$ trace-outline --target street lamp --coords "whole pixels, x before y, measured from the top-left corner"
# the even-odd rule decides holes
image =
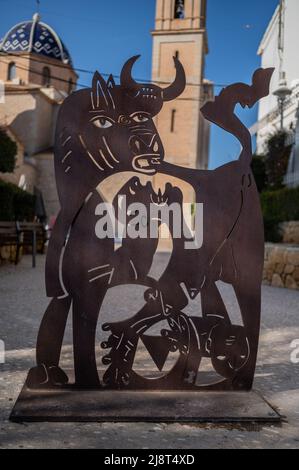
[[[279,109],[280,111],[280,127],[282,131],[283,129],[284,109],[284,105],[287,98],[289,96],[292,94],[292,90],[287,86],[287,82],[285,77],[285,73],[283,72],[281,76],[277,90],[272,93],[277,97]]]

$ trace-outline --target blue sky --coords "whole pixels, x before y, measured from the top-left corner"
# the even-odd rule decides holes
[[[136,78],[151,79],[151,52],[152,44],[150,32],[154,28],[155,0],[40,0],[40,9],[42,20],[52,26],[63,39],[70,51],[75,67],[92,70],[98,69],[104,73],[113,73],[118,76],[122,65],[129,56],[139,53],[143,56],[134,69]],[[208,0],[208,35],[210,52],[206,64],[206,76],[216,84],[228,84],[238,81],[249,82],[253,71],[260,65],[260,60],[256,53],[261,38],[279,0]],[[0,24],[0,38],[13,24],[30,18],[37,8],[35,0],[0,0],[1,19]],[[210,167],[213,168],[237,157],[239,150],[239,143],[223,131],[212,125],[210,155]],[[243,120],[248,125],[252,124],[256,117],[256,109],[240,111]],[[80,73],[79,83],[90,85],[91,75]],[[219,93],[220,89],[216,87],[215,92]]]

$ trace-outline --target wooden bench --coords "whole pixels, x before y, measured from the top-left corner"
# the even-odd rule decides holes
[[[17,227],[15,222],[2,222],[1,220],[0,225],[0,246],[11,246],[15,245],[16,247],[15,264],[19,263],[18,262],[19,252],[19,248],[21,241],[21,236],[19,232],[17,231]]]
[[[16,222],[18,232],[22,235],[22,246],[27,246],[32,248],[32,266],[35,267],[36,265],[36,259],[37,247],[40,246],[38,252],[42,254],[44,253],[45,245],[49,238],[48,235],[48,231],[45,225],[41,223],[37,222]]]
[[[32,248],[32,267],[36,267],[36,256],[38,243],[40,246],[40,253],[44,252],[45,245],[48,240],[48,231],[44,224],[35,222],[17,222],[0,222],[0,246],[7,246],[16,245],[16,250],[15,263],[16,265],[19,261],[20,248],[28,246]]]

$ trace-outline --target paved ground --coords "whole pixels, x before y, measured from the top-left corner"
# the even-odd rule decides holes
[[[44,292],[44,257],[38,257],[38,266],[34,271],[30,266],[30,257],[25,257],[19,266],[0,267],[0,339],[5,340],[6,352],[6,363],[0,365],[0,448],[103,448],[107,449],[162,448],[166,449],[211,448],[299,448],[299,364],[293,364],[290,359],[292,341],[299,338],[299,292],[285,290],[268,287],[263,287],[263,305],[262,330],[255,386],[286,418],[285,422],[278,426],[228,426],[132,423],[128,424],[87,424],[55,423],[13,424],[8,421],[8,416],[22,386],[28,369],[34,364],[34,347],[39,324],[47,302]],[[111,290],[103,310],[102,321],[120,316],[125,316],[128,311],[128,305],[138,306],[136,291],[132,290],[124,292]],[[72,356],[70,325],[65,340],[62,362],[64,367],[71,364]],[[237,317],[237,310],[231,291],[226,287],[222,292],[233,317]],[[144,367],[150,367],[150,360],[145,357],[145,351],[140,351],[138,360]],[[126,295],[126,305],[119,305],[119,299],[123,299]],[[160,255],[158,265],[163,263],[164,255]],[[99,327],[99,341],[101,336]]]

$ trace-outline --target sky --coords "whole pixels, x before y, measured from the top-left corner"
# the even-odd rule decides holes
[[[141,58],[134,67],[134,77],[150,80],[151,74],[151,65],[152,43],[150,31],[154,29],[155,7],[156,0],[40,0],[40,13],[43,21],[55,29],[70,51],[75,67],[93,71],[97,69],[103,73],[112,73],[118,76],[125,60],[132,55],[141,54]],[[208,12],[207,25],[209,48],[206,64],[205,76],[216,84],[229,84],[240,81],[250,83],[252,74],[260,65],[260,59],[257,55],[258,46],[265,30],[278,3],[278,0],[208,0]],[[0,37],[4,36],[8,29],[18,22],[30,19],[37,8],[37,0],[0,0]],[[240,148],[236,139],[213,125],[211,129],[210,158],[210,168],[214,168],[222,164],[237,158]],[[248,127],[256,121],[257,106],[251,110],[240,110],[239,114]],[[80,73],[78,83],[89,86],[92,74]],[[222,89],[215,86],[215,95]]]

